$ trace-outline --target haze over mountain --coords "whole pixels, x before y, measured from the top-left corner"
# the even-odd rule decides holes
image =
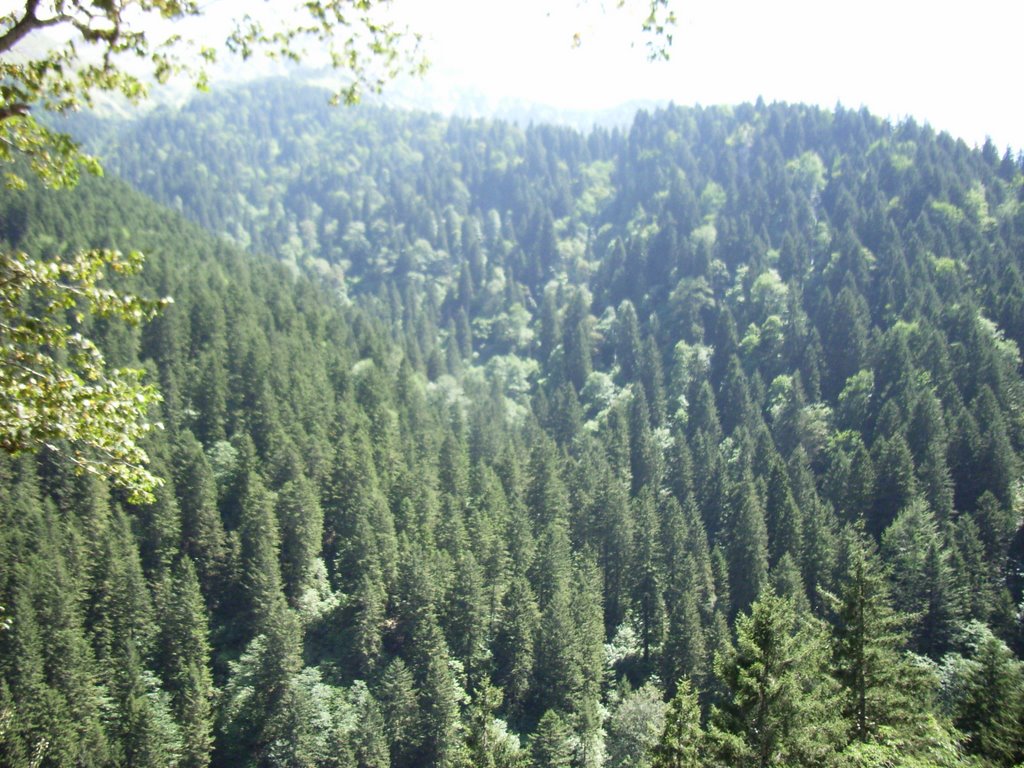
[[[508,102],[533,106],[535,114],[603,112],[635,101],[713,106],[765,100],[867,109],[895,123],[909,117],[980,147],[989,136],[999,149],[1024,150],[1024,127],[1019,108],[1006,93],[1006,76],[1017,68],[1017,31],[1024,26],[1024,5],[997,0],[976,0],[968,12],[954,0],[936,0],[926,5],[869,0],[824,4],[815,0],[696,0],[671,4],[678,17],[668,61],[647,61],[649,37],[640,33],[644,3],[563,2],[528,0],[506,5],[465,0],[407,1],[390,4],[382,13],[423,36],[422,49],[432,64],[425,78],[404,78],[384,89],[387,104],[468,116],[507,117],[500,106]],[[218,0],[205,6],[203,17],[164,30],[206,43],[226,37],[233,19],[247,12],[267,19],[288,18],[287,4],[254,4],[238,0]],[[214,87],[271,76],[297,76],[285,65],[256,57],[245,62],[224,53],[211,73]],[[176,88],[157,88],[157,98],[188,98],[188,87],[179,81]],[[307,50],[303,67],[318,67],[318,50]],[[313,76],[322,81],[340,77],[325,70]]]

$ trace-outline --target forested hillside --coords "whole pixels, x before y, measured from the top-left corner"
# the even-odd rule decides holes
[[[7,765],[640,767],[645,766],[1014,766],[1024,759],[1024,532],[1024,379],[1024,179],[1020,159],[987,145],[979,151],[916,124],[887,125],[864,112],[772,104],[639,112],[630,130],[581,132],[363,108],[330,110],[323,92],[271,82],[205,98],[131,122],[80,124],[108,168],[166,209],[119,181],[90,178],[72,192],[0,191],[0,241],[33,254],[71,253],[85,245],[145,250],[146,268],[128,287],[175,303],[139,331],[85,317],[113,364],[142,363],[162,391],[161,429],[146,439],[162,488],[143,506],[51,454],[0,457],[0,606],[0,761]]]

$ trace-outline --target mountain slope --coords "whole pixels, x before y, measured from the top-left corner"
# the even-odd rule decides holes
[[[91,323],[114,360],[144,360],[162,386],[166,427],[150,448],[167,485],[157,504],[138,508],[49,458],[4,460],[4,562],[16,563],[0,585],[13,627],[0,635],[0,705],[17,726],[2,733],[10,763],[42,747],[53,764],[143,762],[228,765],[651,765],[659,723],[669,722],[661,756],[690,746],[704,765],[746,765],[758,755],[788,766],[887,762],[1008,765],[1021,758],[1021,508],[1024,183],[1018,162],[909,124],[888,126],[866,113],[775,104],[639,113],[630,131],[579,132],[368,109],[329,111],[322,93],[271,82],[121,125],[103,148],[108,168],[234,245],[106,180],[89,181],[73,194],[3,193],[3,239],[31,251],[108,244],[151,251],[141,290],[175,295],[175,307],[137,335]],[[38,640],[42,631],[62,638],[57,654]]]

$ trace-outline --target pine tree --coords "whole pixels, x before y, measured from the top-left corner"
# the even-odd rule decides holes
[[[572,731],[564,716],[555,710],[550,709],[545,711],[538,724],[530,743],[531,761],[531,768],[570,768],[573,763],[574,748]]]
[[[210,648],[206,614],[195,568],[186,554],[175,563],[169,580],[165,581],[157,602],[160,633],[157,645],[158,668],[170,697],[171,709],[181,730],[181,768],[201,768],[208,764],[213,741],[212,736],[214,689],[210,666]]]
[[[701,717],[697,692],[689,680],[680,680],[676,693],[669,703],[665,716],[664,728],[658,743],[655,747],[652,768],[700,768],[706,764],[704,751],[705,735],[701,726]]]
[[[175,491],[182,518],[182,551],[191,557],[195,563],[201,586],[208,605],[213,604],[224,556],[224,533],[217,507],[217,492],[214,477],[201,446],[190,431],[185,430],[180,432],[174,444],[173,478]]]
[[[276,509],[281,538],[281,574],[284,593],[293,605],[309,585],[314,562],[321,552],[323,533],[323,514],[312,483],[299,470],[282,486],[277,496]]]
[[[390,661],[383,671],[377,690],[377,695],[384,721],[384,730],[389,743],[391,764],[397,768],[402,768],[412,765],[419,735],[417,727],[418,707],[413,676],[403,660],[396,657]]]
[[[646,491],[634,504],[636,527],[635,541],[633,545],[632,584],[631,594],[634,614],[638,625],[638,633],[642,650],[642,660],[645,668],[651,668],[653,663],[652,654],[659,653],[665,639],[666,623],[666,610],[662,585],[663,579],[659,566],[662,558],[657,548],[657,527],[652,496]]]
[[[736,623],[736,651],[730,656],[716,658],[716,672],[725,684],[728,699],[712,713],[710,735],[719,759],[729,766],[826,766],[837,762],[838,750],[845,742],[845,724],[838,714],[837,686],[827,672],[827,642],[822,628],[810,617],[798,618],[790,601],[765,592],[751,607],[751,613],[738,616]]]
[[[735,488],[728,544],[729,582],[732,600],[731,605],[732,614],[747,610],[767,583],[768,567],[768,542],[763,509],[759,496],[754,486],[752,477],[748,474]]]
[[[1021,726],[1024,721],[1024,666],[1000,640],[989,633],[985,633],[977,648],[964,680],[962,698],[959,702],[957,724],[969,737],[968,749],[996,765],[1005,766],[1017,765],[1024,756],[1024,738]]]
[[[503,599],[502,610],[494,645],[495,680],[504,692],[505,708],[509,718],[514,723],[522,722],[527,715],[529,698],[534,684],[534,671],[537,638],[540,628],[541,617],[534,593],[528,581],[522,576],[514,576]]]
[[[839,593],[834,599],[835,617],[833,658],[837,677],[843,686],[844,712],[851,724],[851,736],[862,742],[885,738],[886,728],[897,728],[912,733],[921,721],[915,713],[924,694],[904,651],[908,637],[905,628],[909,618],[893,609],[886,572],[873,542],[861,531],[849,528],[844,536],[842,557],[843,571],[839,583]]]

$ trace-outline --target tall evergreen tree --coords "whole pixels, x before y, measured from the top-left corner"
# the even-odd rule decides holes
[[[730,766],[823,766],[838,763],[838,751],[845,742],[846,724],[839,715],[837,686],[827,671],[827,644],[824,632],[814,618],[797,616],[790,601],[764,592],[751,607],[751,613],[742,615],[736,621],[737,640],[734,655],[716,658],[716,671],[725,684],[728,698],[712,715],[709,735],[720,761]]]
[[[862,742],[889,739],[892,730],[916,736],[926,713],[920,712],[920,702],[925,696],[921,680],[904,650],[908,637],[905,627],[909,620],[893,608],[886,573],[873,542],[860,530],[848,529],[844,536],[842,557],[843,569],[834,603],[835,615],[833,656],[837,678],[843,686],[844,712],[851,724],[851,736]]]
[[[210,665],[211,650],[205,609],[195,568],[190,558],[184,554],[175,564],[169,579],[165,580],[156,603],[160,629],[157,645],[158,668],[170,697],[171,709],[181,730],[181,765],[185,768],[201,768],[208,764],[212,747],[214,688]]]

